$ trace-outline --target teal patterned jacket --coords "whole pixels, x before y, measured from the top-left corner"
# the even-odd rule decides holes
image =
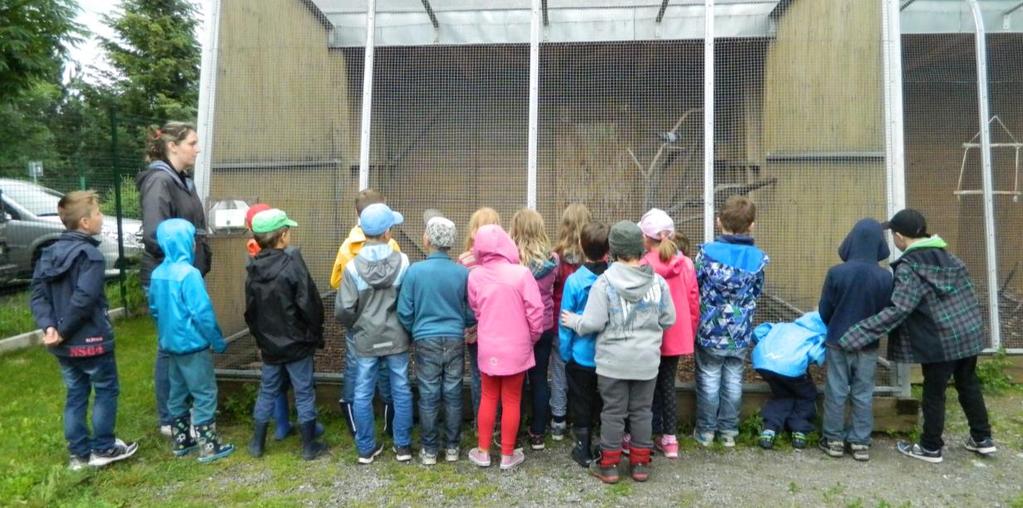
[[[742,350],[752,346],[753,322],[758,300],[764,289],[764,270],[770,259],[762,251],[753,245],[753,239],[745,235],[724,235],[714,242],[702,245],[695,259],[697,279],[700,290],[700,321],[697,333],[697,344],[704,349]]]

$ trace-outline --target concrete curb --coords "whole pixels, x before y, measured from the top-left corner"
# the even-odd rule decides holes
[[[0,355],[17,351],[41,344],[43,334],[41,330],[36,330],[0,340]],[[108,313],[109,318],[114,321],[123,317],[126,315],[125,309],[122,307],[110,310]]]

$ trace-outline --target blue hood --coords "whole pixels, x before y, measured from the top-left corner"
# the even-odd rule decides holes
[[[869,218],[858,221],[842,242],[838,250],[840,258],[844,261],[860,261],[872,264],[889,258],[890,252],[885,240],[882,225],[877,221]]]
[[[156,234],[158,243],[167,260],[172,263],[182,262],[191,265],[195,255],[194,245],[195,241],[195,227],[185,219],[174,218],[163,221],[158,225]]]
[[[748,272],[756,273],[762,270],[765,264],[765,256],[762,250],[755,247],[752,237],[745,235],[723,235],[715,242],[707,243],[702,246],[705,255],[722,264]]]

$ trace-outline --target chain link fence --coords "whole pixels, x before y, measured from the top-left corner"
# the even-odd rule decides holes
[[[413,261],[423,258],[421,213],[437,207],[464,229],[472,212],[483,205],[496,209],[506,223],[516,210],[534,201],[554,238],[561,211],[572,202],[586,203],[597,221],[637,220],[651,206],[666,209],[694,246],[705,241],[714,211],[731,195],[748,195],[758,205],[756,240],[771,258],[758,321],[787,321],[816,307],[826,269],[839,262],[837,247],[858,218],[886,218],[896,202],[920,209],[971,270],[983,303],[988,287],[981,195],[960,192],[980,188],[979,149],[965,150],[978,132],[974,35],[965,31],[964,10],[942,11],[942,2],[925,0],[904,10],[900,76],[904,115],[888,121],[885,47],[893,47],[883,15],[899,17],[897,1],[717,0],[711,25],[703,2],[547,0],[537,12],[530,0],[386,2],[372,15],[372,46],[368,48],[366,2],[277,0],[258,3],[224,0],[219,3],[216,79],[212,81],[213,127],[209,203],[227,199],[260,200],[284,209],[300,223],[294,234],[333,315],[333,296],[327,281],[336,250],[356,221],[354,199],[362,176],[407,218],[395,236]],[[218,361],[223,370],[248,370],[259,364],[243,320],[244,234],[214,233],[214,269],[207,280],[225,332],[237,334],[237,345]],[[992,325],[1006,336],[1001,345],[1017,349],[1023,277],[1016,275],[1020,221],[1015,195],[998,193],[995,200],[1002,320]],[[1014,139],[1022,139],[1020,35],[1006,30],[987,36],[992,112]],[[329,317],[328,348],[317,356],[317,372],[332,376],[342,372],[343,332]],[[1010,149],[993,156],[996,191],[1015,190],[1019,154]],[[907,376],[885,362],[878,371],[878,394],[906,393]],[[889,156],[892,128],[905,132],[905,192],[888,184],[903,166]],[[928,8],[930,26],[905,13]],[[692,365],[682,362],[679,379],[692,379]],[[714,30],[712,53],[707,53],[707,27]],[[535,125],[530,121],[531,98],[535,98]]]

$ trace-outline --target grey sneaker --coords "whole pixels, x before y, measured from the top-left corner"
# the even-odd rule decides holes
[[[460,451],[458,447],[448,448],[445,452],[445,458],[446,462],[458,462],[460,455]]]
[[[821,438],[818,442],[818,447],[831,458],[841,458],[845,453],[843,442],[831,440],[827,438]]]
[[[939,463],[943,461],[942,452],[940,449],[934,451],[928,450],[917,444],[904,441],[899,441],[896,446],[898,451],[904,455],[930,463]]]
[[[733,448],[736,446],[735,437],[730,434],[722,434],[718,437],[722,445],[727,448]]]
[[[693,436],[697,443],[704,447],[710,446],[713,442],[714,438],[714,434],[711,432],[704,432],[694,431]]]
[[[964,447],[968,450],[983,456],[987,456],[993,454],[997,451],[992,439],[989,437],[977,442],[971,437],[964,442]]]
[[[849,446],[852,456],[855,460],[865,462],[870,460],[869,445],[860,444],[856,443],[850,443]]]
[[[551,436],[553,440],[558,441],[563,440],[566,434],[567,430],[567,422],[563,420],[559,422],[553,419],[550,425],[551,431]]]
[[[437,454],[433,453],[430,453],[425,450],[421,450],[420,456],[422,465],[435,465],[437,462]]]
[[[84,469],[89,465],[89,461],[90,457],[88,455],[84,456],[71,455],[68,466],[69,470],[74,471],[80,471]]]
[[[93,467],[101,467],[117,461],[123,460],[128,458],[135,454],[138,448],[138,444],[134,442],[132,443],[126,443],[119,439],[115,439],[114,445],[110,448],[106,450],[92,452],[89,461],[89,465]]]

